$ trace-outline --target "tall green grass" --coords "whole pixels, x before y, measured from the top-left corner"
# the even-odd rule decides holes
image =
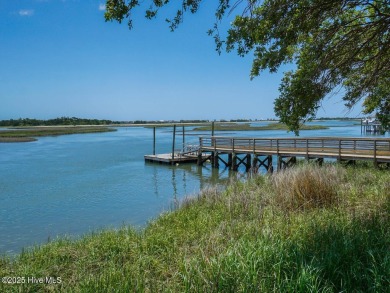
[[[62,284],[26,284],[16,285],[0,284],[0,292],[211,292],[388,292],[390,276],[390,172],[364,167],[345,168],[338,166],[324,166],[304,165],[270,176],[257,176],[246,182],[233,182],[223,193],[212,189],[182,201],[178,209],[160,216],[140,232],[128,226],[117,230],[107,230],[85,236],[78,240],[61,239],[23,252],[14,261],[4,257],[0,259],[0,276],[46,276],[61,277]]]

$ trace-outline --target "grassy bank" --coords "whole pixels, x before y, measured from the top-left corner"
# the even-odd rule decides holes
[[[3,131],[0,131],[0,142],[27,142],[36,140],[36,137],[49,136],[53,136],[73,134],[91,133],[102,132],[115,131],[115,129],[110,127],[88,126],[50,126],[46,127],[32,127],[12,129]]]
[[[288,129],[286,125],[281,123],[269,123],[268,125],[264,126],[251,126],[251,124],[247,123],[233,123],[231,124],[215,124],[214,129],[216,131],[251,131],[274,130],[285,130],[287,131]],[[329,128],[324,126],[318,125],[302,125],[300,129],[301,130],[316,130],[327,129]],[[196,131],[211,131],[211,125],[206,125],[208,126],[203,126],[194,128],[193,130]]]
[[[0,277],[11,276],[30,277],[61,277],[61,284],[0,284],[0,292],[52,292],[56,291],[69,292],[246,292],[386,292],[390,285],[390,215],[390,172],[364,167],[345,168],[337,166],[318,167],[305,165],[270,177],[264,176],[255,177],[246,183],[234,183],[223,192],[208,190],[198,196],[184,200],[176,211],[164,214],[140,232],[128,227],[88,235],[77,241],[62,239],[24,252],[12,261],[4,257],[0,259]]]

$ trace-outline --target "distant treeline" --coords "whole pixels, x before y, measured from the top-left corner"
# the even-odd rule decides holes
[[[121,124],[155,124],[178,123],[207,123],[213,120],[145,120],[123,121],[100,120],[96,119],[88,119],[73,117],[60,117],[52,119],[45,120],[26,118],[13,119],[5,120],[0,120],[0,127],[10,127],[33,126],[45,126],[68,125],[98,125]],[[247,122],[256,121],[258,120],[246,119],[236,119],[226,120],[222,119],[217,122]]]
[[[222,119],[218,120],[145,120],[123,121],[100,120],[98,119],[89,119],[73,117],[60,117],[52,119],[45,120],[26,118],[13,119],[5,120],[0,120],[0,127],[7,127],[30,126],[45,126],[68,125],[99,125],[122,124],[155,124],[178,123],[206,123],[214,121],[219,122],[247,122],[260,121],[265,119],[233,119],[228,120]],[[324,117],[316,118],[316,120],[354,120],[359,118],[340,117],[332,118]],[[271,121],[278,119],[266,119],[264,120]]]
[[[218,122],[250,122],[257,121],[257,118],[256,120],[248,119],[232,119],[228,120],[222,119]]]
[[[350,117],[320,117],[318,118],[313,119],[316,120],[358,120],[362,118],[359,117],[354,117],[356,118]]]
[[[217,122],[247,122],[260,121],[256,119],[255,120],[251,119],[231,119],[229,120],[221,119],[219,120],[161,120],[155,121],[147,120],[149,121],[143,120],[138,120],[125,122],[125,123],[138,124],[158,124],[177,123],[206,123],[214,121]],[[273,120],[271,119],[266,119],[269,120]],[[119,122],[122,123],[124,122]]]
[[[26,126],[44,126],[67,125],[106,125],[114,123],[110,120],[86,119],[82,118],[70,117],[60,117],[54,119],[44,120],[25,118],[14,119],[6,120],[0,120],[0,126],[6,127],[13,126],[11,127]]]
[[[208,120],[161,120],[155,121],[151,120],[145,121],[147,120],[137,120],[133,121],[129,121],[125,123],[138,124],[157,124],[176,123],[200,123],[211,122]]]

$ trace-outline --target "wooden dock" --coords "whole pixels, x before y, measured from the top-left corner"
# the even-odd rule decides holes
[[[182,127],[182,149],[178,151],[175,150],[176,136],[176,124],[174,124],[173,126],[172,153],[156,154],[156,127],[153,127],[153,155],[145,155],[144,158],[146,162],[152,162],[162,164],[166,164],[173,165],[183,163],[196,163],[199,158],[198,151],[199,147],[198,145],[188,144],[185,143],[185,124],[181,125]],[[207,157],[206,153],[202,156],[201,154],[200,158]]]
[[[269,172],[273,172],[273,156],[277,156],[277,169],[279,170],[289,166],[295,162],[297,157],[301,157],[308,160],[315,159],[321,163],[325,159],[336,159],[339,161],[349,161],[353,163],[357,160],[368,160],[373,161],[375,165],[384,163],[390,166],[390,138],[358,138],[336,137],[318,137],[296,138],[241,138],[217,136],[199,137],[198,165],[203,165],[205,158],[209,159],[214,167],[218,168],[221,162],[226,167],[236,170],[240,165],[244,165],[247,171],[252,170],[256,171],[261,167],[266,168]],[[222,155],[227,155],[227,160],[222,157]]]
[[[383,134],[386,132],[390,131],[390,129],[388,128],[386,129],[380,122],[376,120],[362,119],[361,122],[361,133],[379,134]]]
[[[197,163],[198,159],[198,155],[197,153],[184,155],[177,153],[172,156],[172,152],[171,153],[167,154],[145,155],[144,158],[146,162],[153,162],[162,164],[166,164],[173,165],[181,163]],[[203,155],[206,156],[206,154]]]
[[[183,125],[182,138],[182,149],[179,151],[175,150],[176,132],[176,125],[173,126],[172,153],[156,154],[156,127],[153,128],[153,154],[144,156],[146,162],[153,162],[173,165],[183,163],[196,163],[201,166],[209,160],[214,168],[218,168],[222,164],[229,169],[236,170],[243,165],[247,171],[257,172],[262,166],[269,172],[273,172],[274,164],[274,156],[277,160],[276,167],[280,170],[294,164],[299,157],[309,160],[317,160],[321,165],[324,159],[335,159],[339,161],[346,161],[353,163],[357,160],[366,160],[373,161],[375,166],[382,164],[386,164],[390,168],[390,138],[368,138],[332,137],[258,138],[246,138],[219,136],[214,136],[214,122],[212,126],[211,136],[203,136],[199,137],[199,144],[185,144],[185,130]]]

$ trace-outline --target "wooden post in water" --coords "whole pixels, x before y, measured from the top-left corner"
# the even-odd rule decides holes
[[[213,168],[219,168],[219,156],[218,152],[214,152],[213,160],[212,165]]]
[[[249,171],[251,167],[251,156],[252,155],[248,154],[246,156],[246,162],[245,166],[246,168],[246,172],[250,172]]]
[[[153,155],[156,155],[156,127],[153,127]]]
[[[233,171],[237,171],[238,169],[237,159],[237,155],[234,153],[232,153],[232,166],[231,168]]]
[[[277,170],[277,171],[281,171],[282,169],[283,164],[283,160],[281,156],[279,155],[278,155]]]
[[[272,163],[273,158],[272,155],[268,155],[268,167],[267,172],[270,174],[274,173],[273,172],[273,161]]]
[[[217,162],[215,161],[216,149],[216,141],[214,137],[214,122],[212,122],[211,129],[211,145],[214,146],[214,150],[215,151],[211,152],[211,159],[212,167],[214,167],[214,163]],[[218,160],[216,161],[218,162]]]
[[[183,124],[182,129],[182,148],[184,152],[185,144],[185,127]]]
[[[228,156],[228,166],[230,170],[232,167],[232,157],[233,159],[232,153],[229,153]]]
[[[258,156],[254,153],[253,152],[252,167],[252,173],[257,173],[258,171],[258,166],[257,168],[258,160]]]
[[[202,142],[202,137],[199,137],[199,145],[198,156],[198,160],[197,162],[198,166],[202,166],[203,164],[202,146],[203,140]]]
[[[214,152],[213,150],[211,160],[212,166],[213,168],[217,168],[219,167],[218,162],[218,154],[216,150],[216,140],[213,136],[212,138],[213,144],[212,144],[214,147]]]
[[[172,149],[172,161],[174,158],[175,142],[176,130],[176,124],[174,124],[173,132],[173,136]]]

